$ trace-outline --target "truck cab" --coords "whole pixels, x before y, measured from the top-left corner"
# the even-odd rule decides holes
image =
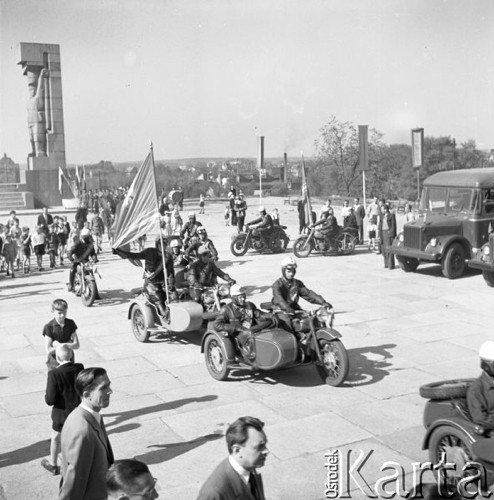
[[[425,179],[420,204],[420,216],[415,221],[405,224],[403,232],[398,235],[390,249],[396,256],[401,268],[406,272],[415,271],[421,262],[435,262],[441,264],[443,275],[450,279],[456,279],[463,275],[468,260],[478,254],[481,248],[488,240],[490,231],[494,222],[494,167],[483,169],[470,169],[439,172]]]

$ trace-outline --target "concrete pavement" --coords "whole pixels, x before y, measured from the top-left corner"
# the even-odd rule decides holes
[[[411,462],[428,458],[421,449],[423,400],[418,395],[419,385],[443,379],[476,376],[479,372],[477,349],[483,341],[492,337],[492,293],[479,274],[470,272],[462,279],[451,281],[442,277],[439,266],[423,266],[415,273],[385,270],[382,258],[360,247],[353,256],[331,257],[314,256],[299,260],[297,277],[330,301],[337,313],[335,326],[342,334],[351,362],[349,379],[342,388],[323,386],[313,366],[266,374],[237,373],[232,380],[217,383],[208,374],[199,348],[200,336],[194,333],[140,344],[133,337],[127,315],[129,302],[141,284],[141,270],[109,253],[106,243],[99,267],[102,277],[98,284],[103,299],[86,309],[79,299],[66,291],[68,267],[9,279],[0,274],[0,499],[56,499],[59,478],[48,475],[40,466],[40,460],[49,454],[50,409],[44,402],[46,375],[42,328],[50,318],[50,303],[57,296],[69,300],[68,316],[78,324],[81,346],[75,357],[86,366],[104,366],[108,371],[114,391],[109,408],[103,412],[116,458],[136,457],[147,463],[158,481],[160,498],[194,499],[208,474],[227,453],[223,433],[238,416],[253,415],[265,421],[270,453],[263,474],[267,499],[324,499],[327,449],[373,452],[361,473],[371,484],[384,475],[379,469],[384,461],[398,461],[411,479]],[[281,256],[250,253],[237,259],[228,251],[233,228],[224,226],[223,204],[207,205],[205,215],[199,216],[219,250],[222,267],[250,291],[250,299],[257,303],[270,299],[270,285],[280,274]],[[283,205],[283,198],[267,198],[262,201],[269,210],[276,205],[292,239],[297,235],[298,221],[296,207]],[[355,484],[351,485],[352,498],[365,498]],[[248,204],[256,208],[258,201],[251,198]],[[254,208],[248,211],[248,220],[254,218]]]

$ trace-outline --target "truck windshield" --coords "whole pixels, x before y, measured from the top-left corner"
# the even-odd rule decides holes
[[[478,212],[479,208],[478,204],[479,194],[477,190],[469,188],[455,188],[433,187],[426,187],[422,193],[421,206],[421,210],[428,211],[435,213],[460,213],[472,215]]]

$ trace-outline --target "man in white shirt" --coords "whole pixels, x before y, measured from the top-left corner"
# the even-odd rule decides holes
[[[197,500],[215,500],[219,498],[223,500],[265,500],[262,479],[256,470],[264,465],[269,452],[267,448],[267,437],[263,430],[264,423],[254,417],[245,416],[238,419],[229,427],[226,433],[226,438],[229,456],[219,464],[201,488]]]
[[[114,461],[113,452],[100,413],[101,409],[108,407],[112,391],[110,387],[111,383],[104,368],[94,367],[81,371],[76,378],[75,387],[81,398],[81,403],[68,417],[63,427],[61,437],[62,463],[62,480],[59,493],[59,500],[103,500],[107,499],[105,475],[109,467]]]

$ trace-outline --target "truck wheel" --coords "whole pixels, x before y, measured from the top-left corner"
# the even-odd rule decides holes
[[[462,245],[458,243],[453,243],[448,249],[442,261],[442,269],[443,275],[449,279],[456,279],[462,276],[464,272],[466,266],[465,255],[465,251]]]
[[[494,271],[485,271],[484,269],[483,273],[482,271],[483,277],[486,283],[489,287],[494,287]]]
[[[410,257],[406,257],[399,256],[397,259],[400,266],[405,272],[414,272],[417,268],[419,264],[419,260],[415,258]]]

